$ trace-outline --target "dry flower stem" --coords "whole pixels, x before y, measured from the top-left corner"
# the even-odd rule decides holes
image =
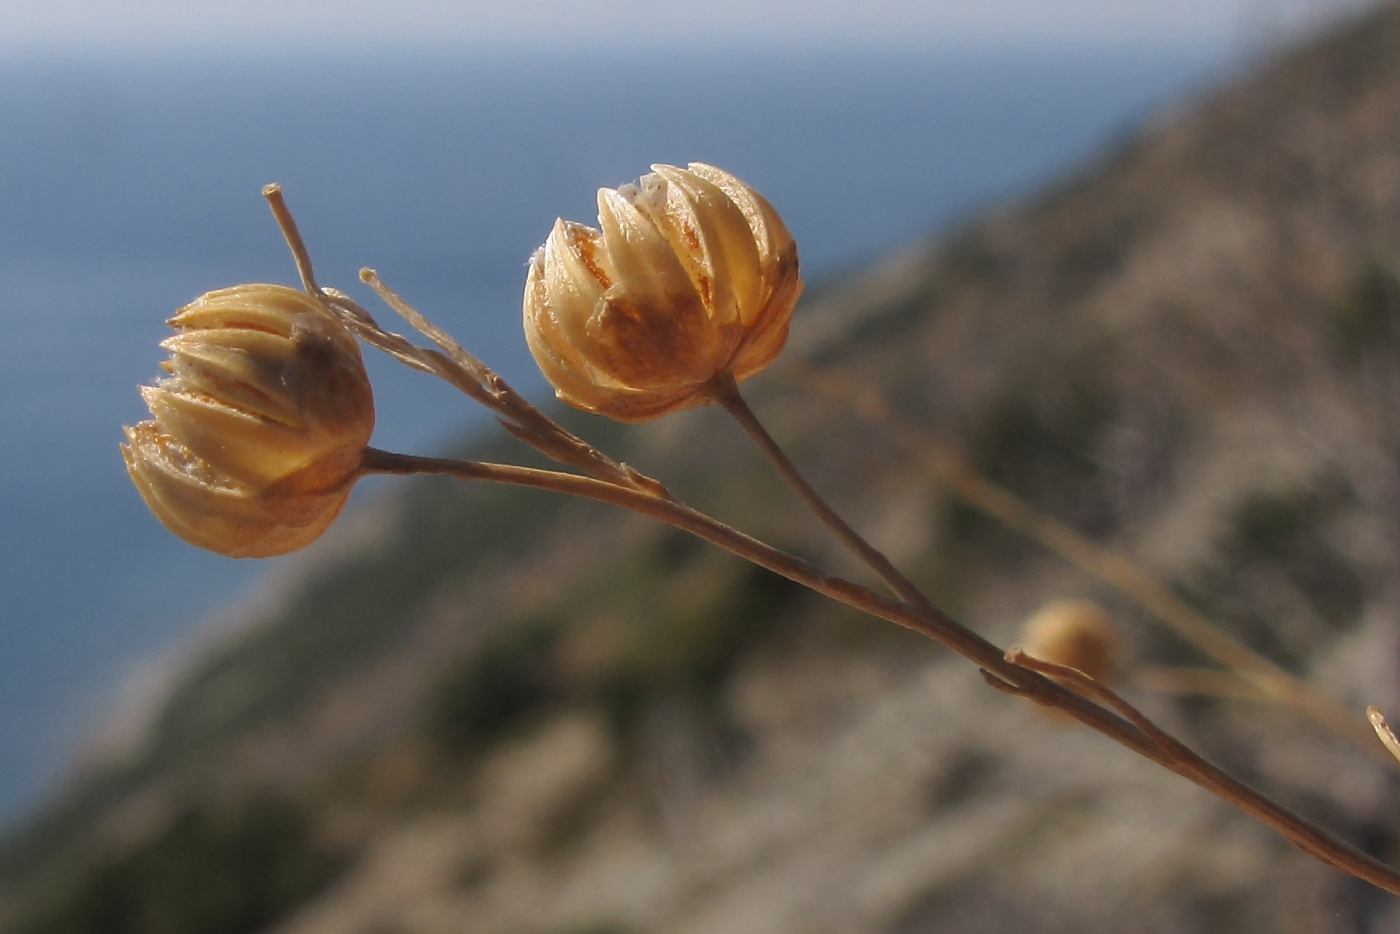
[[[1159,618],[1183,638],[1246,679],[1261,699],[1287,706],[1373,755],[1378,753],[1370,735],[1353,711],[1314,691],[1280,667],[1233,638],[1123,556],[1092,541],[1053,517],[985,478],[959,456],[928,436],[923,430],[897,417],[881,395],[850,378],[799,364],[790,364],[789,375],[794,381],[852,409],[865,420],[891,432],[900,444],[921,456],[941,482],[974,507],[1034,539],[1079,568],[1123,592]]]
[[[887,557],[863,538],[836,513],[804,478],[764,427],[742,396],[732,375],[726,371],[716,376],[707,387],[710,396],[738,422],[787,484],[814,515],[833,532],[843,545],[871,568],[904,602],[927,611],[937,610],[931,601],[889,561]]]
[[[1018,654],[1009,659],[1000,649],[935,608],[913,607],[826,572],[808,562],[767,545],[681,503],[590,477],[518,466],[410,456],[369,448],[361,468],[367,473],[409,474],[434,473],[560,492],[621,506],[678,527],[834,600],[921,633],[977,664],[993,686],[1062,712],[1213,793],[1278,831],[1295,846],[1332,867],[1400,897],[1400,873],[1340,840],[1214,766],[1149,721],[1110,690],[1080,673]],[[1040,670],[1049,670],[1083,690],[1088,698],[1050,679]]]

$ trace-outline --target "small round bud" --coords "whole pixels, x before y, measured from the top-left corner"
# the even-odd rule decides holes
[[[1035,658],[1076,669],[1105,684],[1112,681],[1117,658],[1117,641],[1111,618],[1098,606],[1090,602],[1063,600],[1047,604],[1030,617],[1022,627],[1021,648]]]
[[[766,366],[785,344],[789,319],[802,287],[795,244],[774,209],[761,196],[726,171],[693,162],[685,169],[659,164],[636,184],[598,191],[600,230],[559,219],[547,240],[531,259],[524,297],[524,333],[533,356],[561,400],[582,409],[629,422],[647,421],[673,410],[707,403],[706,384],[725,371],[739,382]]]
[[[318,537],[336,516],[349,495],[374,424],[373,395],[355,338],[312,295],[282,285],[249,284],[207,293],[178,311],[169,322],[177,333],[161,343],[173,356],[162,365],[169,375],[140,391],[155,420],[124,428],[127,440],[121,447],[130,476],[149,507],[171,531],[195,545],[234,557],[262,557],[296,550]]]

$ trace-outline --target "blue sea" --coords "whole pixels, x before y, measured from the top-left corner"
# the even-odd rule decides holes
[[[1159,108],[1198,93],[1232,66],[1230,50],[1214,47],[975,48],[677,51],[634,54],[509,50],[457,55],[256,58],[229,52],[150,59],[0,60],[0,537],[0,820],[12,820],[62,775],[80,741],[111,707],[124,680],[231,602],[251,593],[278,562],[235,561],[199,552],[165,532],[148,514],[125,475],[117,448],[121,425],[146,417],[134,387],[156,376],[166,316],[205,290],[246,281],[295,281],[294,269],[258,190],[269,180],[282,183],[325,281],[361,295],[355,272],[366,264],[525,392],[547,395],[519,336],[519,304],[525,262],[558,215],[593,222],[595,189],[633,180],[653,162],[707,161],[725,167],[766,194],[797,236],[807,280],[816,281],[1083,167]],[[460,397],[405,369],[373,359],[381,446],[426,453],[485,423]]]

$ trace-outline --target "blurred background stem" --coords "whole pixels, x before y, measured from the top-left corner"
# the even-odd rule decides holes
[[[922,459],[938,481],[971,506],[1036,541],[1065,560],[1130,597],[1191,644],[1225,666],[1207,693],[1217,693],[1228,678],[1228,696],[1246,696],[1283,705],[1342,737],[1380,761],[1390,762],[1360,715],[1316,691],[1251,648],[1232,637],[1120,553],[1100,545],[981,474],[962,457],[929,435],[928,431],[897,415],[880,394],[842,371],[790,362],[783,372],[793,384],[821,393],[887,433],[903,448]],[[1203,683],[1197,675],[1191,683]],[[1179,682],[1169,690],[1178,692]],[[1146,684],[1161,683],[1148,678]]]

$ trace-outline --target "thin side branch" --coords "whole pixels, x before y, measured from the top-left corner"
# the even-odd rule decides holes
[[[725,372],[714,378],[709,387],[709,395],[738,422],[784,481],[812,513],[833,532],[839,541],[877,574],[894,593],[907,603],[927,611],[935,610],[934,604],[883,554],[858,533],[835,512],[806,480],[772,437],[743,398],[732,375]]]

